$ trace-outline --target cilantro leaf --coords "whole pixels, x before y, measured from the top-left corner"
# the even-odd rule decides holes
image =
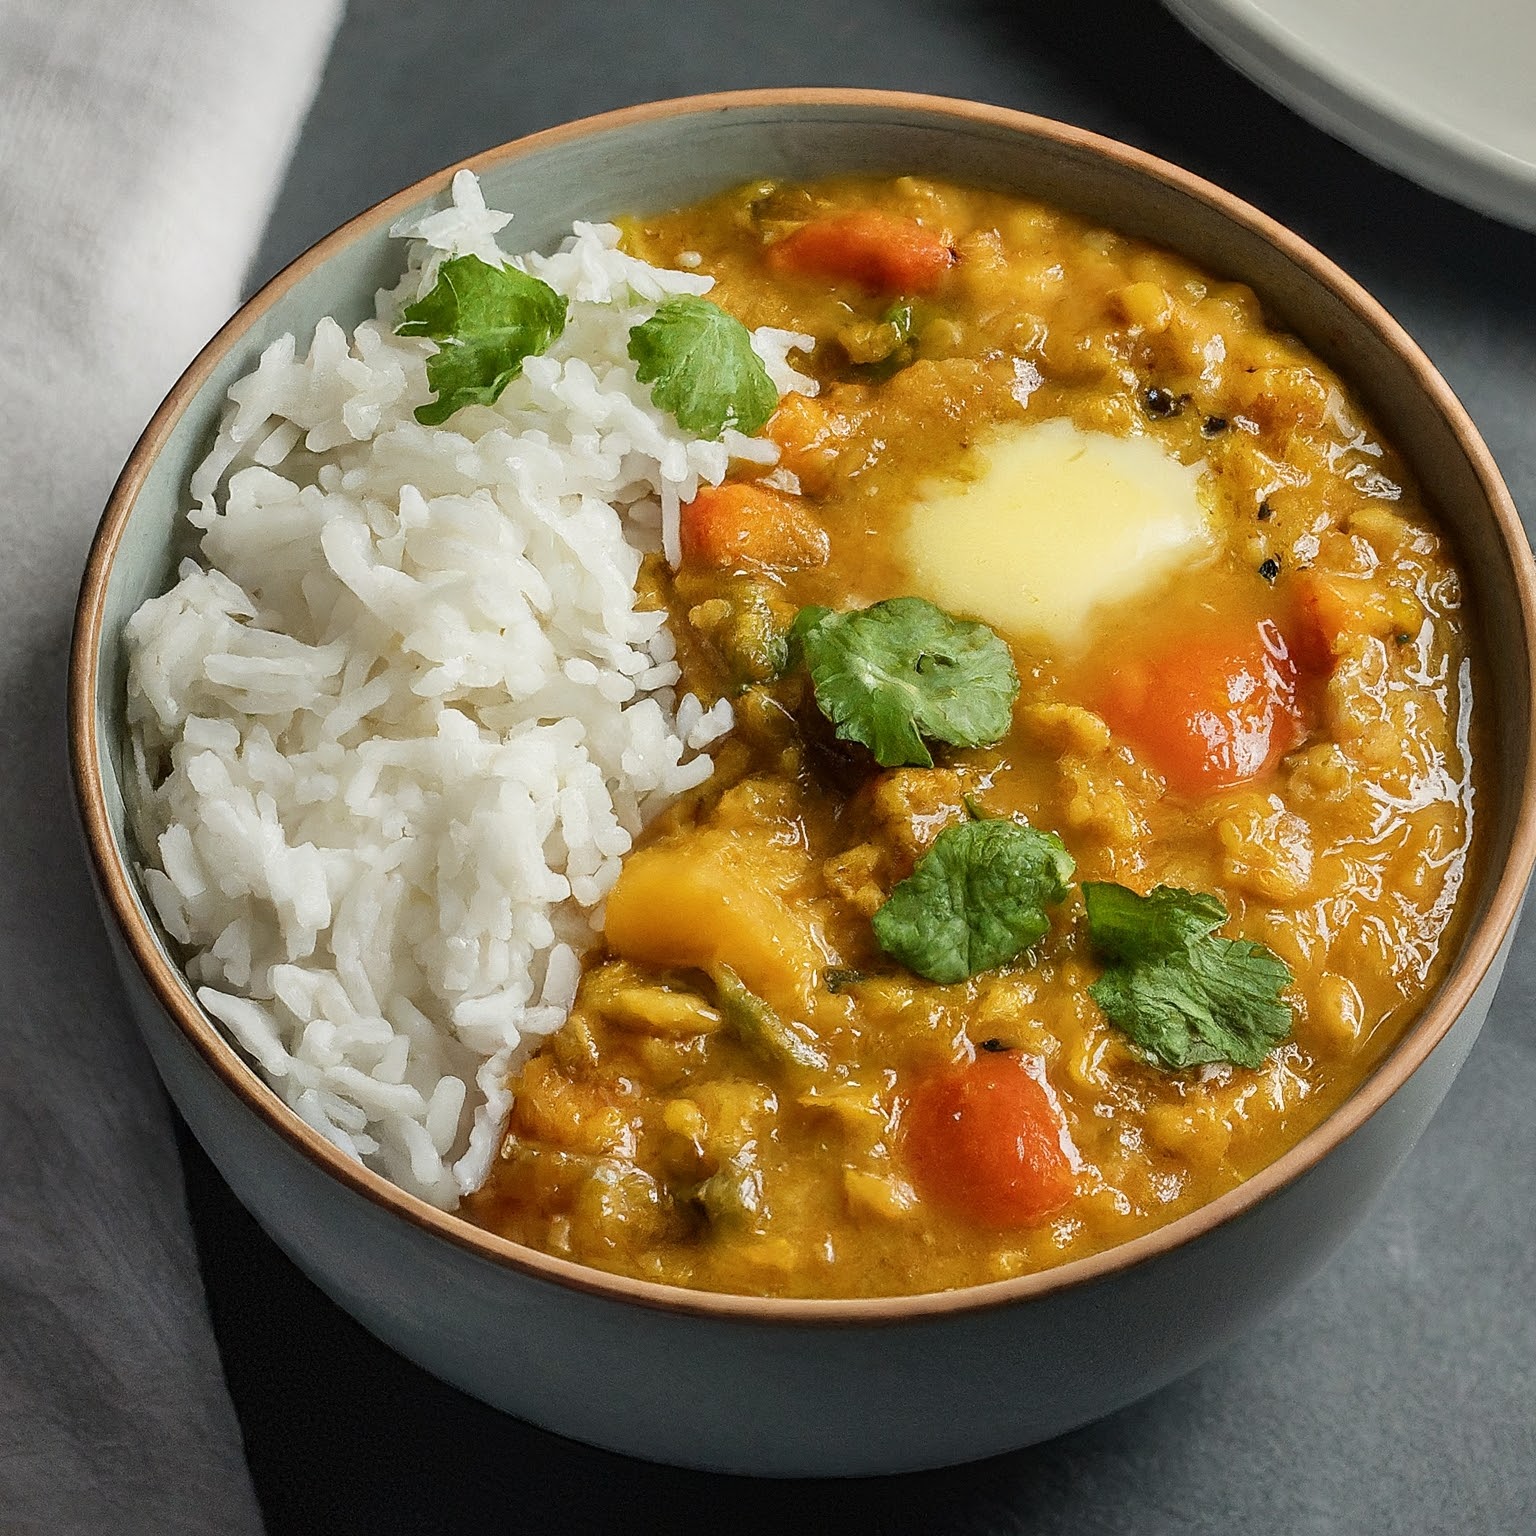
[[[1076,865],[1058,837],[1010,819],[991,819],[950,826],[941,832],[909,878],[899,883],[872,919],[876,939],[887,953],[923,977],[946,985],[1004,964],[1043,938],[1050,926],[1046,908],[1064,900]]]
[[[882,766],[931,766],[934,760],[923,737],[963,747],[991,744],[1007,733],[1020,682],[1008,646],[986,625],[954,618],[923,598],[901,597],[842,614],[814,608],[802,611],[791,631],[791,646],[800,649],[810,673],[818,706],[834,726],[838,737],[868,746]]]
[[[669,411],[686,431],[717,439],[728,426],[751,436],[765,424],[778,404],[778,391],[752,347],[747,327],[713,303],[694,296],[677,296],[663,302],[651,318],[631,330],[627,351],[636,364],[638,381],[652,385],[652,399],[659,408]]]
[[[494,267],[473,254],[449,259],[439,267],[435,285],[425,296],[405,308],[398,335],[427,337],[438,343],[439,350],[427,359],[427,377],[437,399],[416,409],[416,419],[424,425],[439,425],[464,405],[493,404],[522,368],[525,358],[543,353],[565,328],[568,301],[544,282],[513,267]]]
[[[801,608],[791,625],[787,635],[787,668],[797,668],[804,660],[804,636],[813,628],[832,615],[832,610],[820,605],[808,605]]]
[[[1088,991],[1106,1015],[1153,1062],[1175,1070],[1220,1060],[1255,1069],[1291,1033],[1292,1013],[1280,994],[1294,979],[1289,967],[1264,944],[1215,936],[1214,930],[1229,919],[1227,909],[1216,896],[1160,885],[1144,898],[1118,884],[1091,882],[1082,886],[1091,943],[1109,965]]]

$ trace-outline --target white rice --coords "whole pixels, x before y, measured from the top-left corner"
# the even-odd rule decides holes
[[[318,324],[306,357],[286,335],[232,388],[216,443],[190,484],[203,562],[185,560],[171,592],[145,603],[128,624],[130,724],[135,773],[129,796],[146,891],[204,1004],[296,1112],[342,1150],[446,1209],[486,1178],[509,1106],[507,1072],[567,1017],[583,952],[601,932],[602,903],[636,834],[659,809],[712,772],[705,748],[732,726],[730,707],[677,696],[673,640],[660,614],[637,610],[635,584],[642,552],[661,548],[676,561],[678,505],[723,477],[733,456],[771,465],[774,446],[727,431],[721,442],[693,438],[653,404],[626,354],[628,332],[670,294],[707,292],[711,278],[653,268],[618,251],[614,226],[578,224],[556,254],[514,260],[571,300],[566,331],[491,407],[467,407],[437,429],[417,424],[432,342],[394,335],[402,308],[432,288],[441,261],[461,253],[506,263],[495,238],[510,216],[486,209],[474,176],[460,172],[448,207],[392,231],[411,240],[405,277],[350,338],[330,319]],[[815,390],[785,359],[811,339],[764,329],[753,340],[779,390]]]

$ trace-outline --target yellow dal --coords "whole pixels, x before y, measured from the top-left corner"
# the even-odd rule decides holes
[[[1446,965],[1473,839],[1472,660],[1453,556],[1400,461],[1332,373],[1295,340],[1271,329],[1248,288],[1215,280],[1172,254],[1021,199],[909,179],[756,186],[627,227],[628,247],[662,266],[694,251],[718,285],[711,296],[743,321],[815,334],[818,431],[785,452],[833,552],[826,567],[770,575],[647,567],[656,601],[670,607],[688,688],[735,698],[738,722],[711,782],[649,833],[614,894],[609,951],[590,956],[573,1020],[523,1072],[502,1159],[468,1213],[491,1230],[583,1263],[663,1282],[768,1295],[878,1295],[967,1285],[1045,1268],[1124,1241],[1204,1204],[1270,1162],[1346,1099],[1400,1034]],[[744,677],[732,638],[814,602],[842,609],[915,590],[911,540],[896,536],[934,483],[973,475],[977,443],[1058,418],[1079,430],[1146,442],[1199,474],[1210,534],[1193,567],[1093,609],[1071,646],[1035,634],[1010,634],[1023,685],[1011,733],[993,749],[945,752],[934,771],[856,772],[806,726],[803,682]],[[1232,913],[1226,932],[1265,942],[1293,968],[1294,1036],[1255,1071],[1224,1066],[1172,1074],[1144,1063],[1086,994],[1096,974],[1075,892],[1040,945],[1016,964],[949,988],[925,982],[879,954],[868,917],[943,827],[961,816],[963,795],[1062,835],[1084,879],[1217,892]],[[1197,798],[1178,795],[1090,707],[1109,665],[1233,608],[1293,618],[1302,574],[1329,579],[1349,600],[1336,666],[1315,695],[1309,736],[1264,778]],[[1035,1227],[983,1229],[917,1196],[904,1153],[900,1118],[911,1086],[995,1038],[1041,1059],[1079,1160],[1071,1204]],[[890,295],[771,274],[763,249],[813,217],[873,206],[940,228],[959,258],[940,290],[915,308],[912,352],[880,359]],[[724,960],[781,1009],[827,1059],[824,1076],[776,1066],[705,1016],[711,1001],[695,970]],[[702,1212],[699,1190],[745,1180],[747,1213],[729,1221]],[[826,967],[870,968],[877,979],[833,993]]]

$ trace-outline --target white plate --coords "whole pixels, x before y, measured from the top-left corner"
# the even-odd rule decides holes
[[[1163,0],[1169,10],[1243,73],[1324,130],[1435,191],[1522,228],[1536,227],[1536,0]]]

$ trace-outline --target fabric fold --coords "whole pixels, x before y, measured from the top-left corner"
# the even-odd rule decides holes
[[[0,1053],[0,1527],[7,1531],[256,1532],[262,1527],[204,1303],[168,1106],[121,998],[90,892],[64,772],[65,661],[74,596],[90,537],[118,470],[162,394],[239,302],[241,284],[339,21],[340,0],[270,0],[257,8],[216,0],[0,0],[0,398],[8,428],[0,444]]]

